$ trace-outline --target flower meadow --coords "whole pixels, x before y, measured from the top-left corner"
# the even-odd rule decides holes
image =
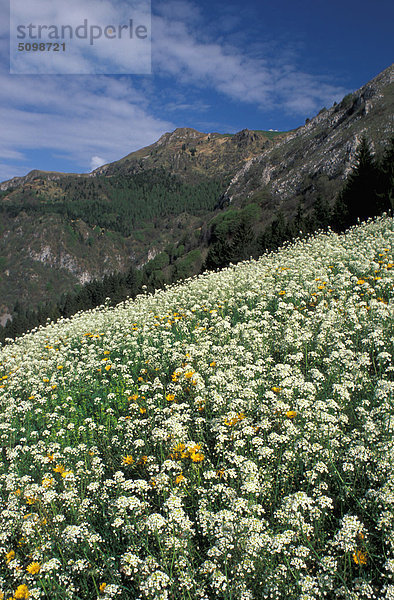
[[[394,219],[384,217],[350,229],[346,234],[322,233],[251,261],[200,276],[112,308],[105,306],[38,329],[0,348],[0,595],[1,599],[108,600],[113,598],[140,600],[320,600],[394,599],[394,497],[392,315]]]

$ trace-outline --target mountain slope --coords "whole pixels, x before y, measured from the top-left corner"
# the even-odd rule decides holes
[[[263,150],[272,146],[280,139],[286,138],[288,132],[266,132],[243,130],[235,134],[202,133],[190,128],[180,128],[171,133],[165,133],[155,144],[132,153],[119,161],[96,169],[93,174],[113,175],[120,172],[131,174],[143,170],[161,167],[166,169],[188,181],[195,181],[202,177],[223,177],[233,173],[238,169],[249,159],[257,155]]]
[[[289,132],[263,131],[250,131],[245,129],[235,134],[203,133],[191,128],[179,128],[174,131],[163,134],[155,143],[134,152],[117,161],[98,168],[88,174],[81,174],[50,172],[35,170],[22,177],[16,177],[0,184],[0,191],[10,190],[26,185],[34,185],[37,190],[49,182],[59,182],[64,183],[65,178],[71,180],[76,178],[84,180],[101,175],[131,175],[148,170],[163,168],[189,182],[194,182],[202,177],[212,177],[227,176],[233,173],[252,157],[260,154],[262,150],[272,146],[274,142],[287,136]]]
[[[206,134],[184,128],[165,134],[154,144],[87,175],[78,175],[36,171],[1,184],[0,207],[1,218],[0,257],[0,322],[9,316],[16,301],[33,307],[44,300],[55,301],[60,294],[95,278],[101,279],[105,274],[126,270],[132,263],[141,266],[167,248],[172,255],[196,248],[204,236],[204,225],[209,221],[231,175],[252,156],[257,155],[284,135],[276,132],[252,132],[245,130],[234,135]],[[201,265],[204,258],[204,251],[200,258],[191,262]],[[179,263],[177,271],[184,272],[185,268]]]
[[[357,91],[346,96],[341,102],[328,109],[322,109],[319,114],[294,132],[290,132],[285,138],[278,140],[274,147],[268,148],[259,156],[251,159],[235,174],[224,196],[225,201],[234,204],[261,197],[269,190],[271,201],[266,206],[268,213],[272,207],[272,203],[277,207],[295,208],[296,204],[295,199],[308,199],[320,193],[325,196],[327,200],[332,201],[353,164],[357,145],[364,134],[369,138],[375,151],[380,152],[394,132],[394,66],[392,65]]]

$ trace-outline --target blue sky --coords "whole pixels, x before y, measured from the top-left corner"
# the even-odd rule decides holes
[[[392,24],[394,19],[394,3],[390,0],[369,1],[275,0],[238,2],[217,0],[152,0],[152,75],[9,75],[9,0],[0,0],[0,181],[26,173],[32,169],[83,172],[119,158],[158,139],[164,132],[185,126],[204,131],[235,132],[243,128],[288,130],[299,126],[325,106],[329,107],[347,93],[360,87],[393,62]],[[127,0],[95,0],[95,2],[122,2],[127,4]],[[48,0],[28,0],[33,4]]]

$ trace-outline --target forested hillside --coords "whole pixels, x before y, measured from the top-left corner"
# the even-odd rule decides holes
[[[186,211],[192,215],[213,211],[227,181],[209,180],[194,184],[188,184],[161,168],[135,174],[132,178],[122,174],[110,177],[100,176],[88,178],[60,178],[57,184],[59,190],[58,194],[54,194],[50,186],[45,186],[45,182],[39,179],[29,187],[16,190],[12,193],[2,192],[3,200],[0,204],[0,211],[4,216],[15,217],[22,212],[36,216],[45,216],[51,214],[59,214],[67,220],[82,220],[91,227],[99,227],[118,232],[125,237],[132,235],[134,231],[163,218],[180,214]]]

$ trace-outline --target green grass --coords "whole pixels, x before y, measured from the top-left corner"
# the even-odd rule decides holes
[[[280,135],[282,135],[286,133],[289,133],[289,131],[276,131],[258,130],[254,130],[265,135],[267,138],[272,139]]]

